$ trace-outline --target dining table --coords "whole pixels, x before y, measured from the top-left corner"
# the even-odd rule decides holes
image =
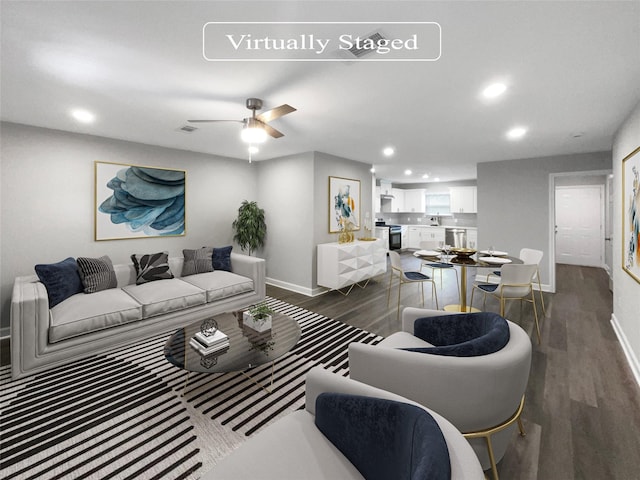
[[[467,267],[478,267],[499,269],[504,264],[510,263],[517,264],[523,264],[522,260],[516,257],[508,255],[508,253],[496,250],[491,252],[484,250],[479,251],[471,255],[456,255],[455,253],[445,254],[442,250],[438,249],[438,251],[431,251],[419,250],[414,253],[415,256],[426,262],[432,262],[447,263],[460,267],[460,303],[446,305],[443,310],[451,312],[479,312],[480,310],[467,304]]]

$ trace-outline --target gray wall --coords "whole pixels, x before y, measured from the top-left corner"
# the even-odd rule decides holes
[[[568,172],[611,170],[611,152],[597,152],[593,153],[481,163],[477,165],[478,207],[478,244],[481,249],[491,245],[497,249],[516,254],[524,247],[542,250],[544,255],[540,268],[542,285],[548,285],[550,281],[550,265],[554,260],[550,258],[549,243],[550,174]]]
[[[613,247],[613,291],[614,309],[612,320],[638,382],[640,384],[640,284],[629,275],[622,267],[622,188],[622,159],[628,155],[640,146],[640,103],[639,103],[617,133],[614,140],[613,151],[614,188],[618,187],[614,198]]]
[[[181,256],[183,248],[196,248],[206,245],[221,246],[233,243],[231,224],[237,213],[237,208],[244,199],[257,200],[257,169],[255,163],[128,142],[7,123],[1,123],[1,130],[1,237],[1,327],[8,327],[10,303],[13,281],[16,276],[34,274],[34,264],[56,262],[68,257],[109,255],[115,263],[128,263],[132,253],[168,250],[171,256]],[[95,242],[94,237],[94,161],[100,161],[185,169],[187,173],[186,219],[187,225],[186,236],[180,237],[140,239]]]
[[[313,152],[257,162],[260,181],[258,182],[259,204],[264,209],[267,226],[267,236],[265,248],[258,254],[267,260],[267,278],[270,283],[304,293],[310,293],[313,286],[312,277],[312,265],[309,259],[313,242],[314,208],[312,191],[314,187],[313,174]]]

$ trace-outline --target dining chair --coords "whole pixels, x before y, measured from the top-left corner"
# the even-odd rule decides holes
[[[526,264],[537,264],[536,272],[533,279],[533,283],[537,283],[540,296],[543,313],[546,317],[546,311],[543,293],[541,286],[539,270],[539,265],[543,257],[544,253],[543,251],[529,248],[521,248],[518,259],[519,258]],[[500,277],[500,270],[496,270],[487,274],[487,282],[491,282],[490,276]]]
[[[479,290],[484,294],[483,311],[486,306],[486,298],[487,294],[491,295],[500,300],[500,315],[504,317],[506,301],[516,299],[532,303],[538,340],[540,344],[541,338],[533,286],[533,279],[537,270],[537,264],[528,264],[503,264],[500,270],[499,283],[475,284],[473,288],[470,305],[473,306],[473,299],[475,291]]]
[[[388,290],[387,307],[390,303],[390,296],[394,277],[398,277],[399,281],[398,286],[398,297],[397,316],[399,319],[400,308],[401,288],[404,283],[420,283],[422,301],[422,305],[424,308],[424,283],[427,282],[431,283],[432,287],[432,298],[435,298],[436,309],[439,309],[436,289],[434,279],[418,271],[405,271],[403,267],[400,255],[395,251],[389,251],[389,256],[391,264],[391,272]]]
[[[431,277],[435,279],[435,272],[439,271],[441,290],[443,287],[443,271],[454,271],[456,278],[457,292],[460,292],[460,285],[458,273],[453,264],[445,262],[436,262],[427,260],[422,262],[420,270],[421,271],[425,268],[431,268]],[[439,242],[435,241],[423,241],[419,243],[422,250],[434,250],[439,247]]]

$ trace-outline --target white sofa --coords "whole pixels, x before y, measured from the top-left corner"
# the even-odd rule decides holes
[[[118,287],[89,294],[79,292],[50,309],[46,289],[36,275],[17,277],[14,283],[11,307],[11,358],[13,379],[105,351],[113,346],[178,328],[216,314],[241,309],[263,300],[266,294],[265,279],[265,260],[237,253],[231,253],[231,272],[219,270],[181,277],[183,257],[169,258],[169,264],[175,278],[136,285],[136,272],[132,263],[114,265]]]
[[[442,432],[448,449],[452,480],[484,480],[484,475],[477,458],[468,442],[448,420],[431,410],[403,397],[330,372],[320,367],[314,367],[306,376],[305,409],[288,414],[252,437],[202,476],[202,480],[225,480],[248,479],[275,480],[333,480],[364,479],[362,475],[337,447],[319,430],[315,423],[316,399],[323,391],[387,399],[419,406],[427,411],[434,419]]]

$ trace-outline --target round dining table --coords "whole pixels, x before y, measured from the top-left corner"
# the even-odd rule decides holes
[[[424,261],[429,262],[449,263],[455,266],[460,266],[460,303],[447,305],[444,308],[445,311],[454,312],[479,312],[480,310],[467,305],[467,267],[474,267],[493,268],[499,270],[503,264],[523,264],[522,260],[516,257],[510,256],[506,253],[499,255],[495,254],[491,255],[485,252],[481,251],[469,256],[460,256],[439,254],[437,255],[424,255],[418,251],[413,254]],[[489,258],[493,260],[483,260]]]

